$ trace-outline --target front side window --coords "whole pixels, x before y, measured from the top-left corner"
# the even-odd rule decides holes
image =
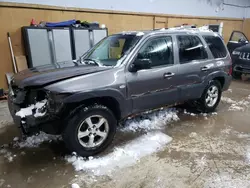
[[[172,38],[168,36],[164,37],[160,37],[149,40],[140,50],[138,54],[137,59],[149,59],[151,62],[151,67],[165,66],[168,65],[174,64],[173,51],[173,47]]]
[[[179,49],[179,56],[180,62],[181,64],[186,63],[188,63],[194,60],[203,60],[208,58],[207,52],[206,51],[199,37],[197,36],[188,35],[184,35],[182,36],[177,36],[178,45]]]
[[[133,48],[142,37],[143,36],[138,36],[134,34],[119,34],[117,35],[112,35],[104,39],[95,46],[89,53],[84,56],[83,60],[86,59],[91,59],[96,61],[100,64],[106,66],[115,66],[120,59]]]
[[[231,42],[238,42],[247,41],[247,39],[245,35],[241,32],[237,31],[234,31],[231,36],[230,39]]]
[[[208,46],[214,57],[215,58],[221,58],[226,57],[227,53],[227,51],[223,42],[222,43],[222,39],[218,36],[203,36],[203,37],[205,40]]]

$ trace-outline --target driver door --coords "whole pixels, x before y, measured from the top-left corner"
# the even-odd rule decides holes
[[[233,31],[230,38],[228,43],[227,46],[227,47],[231,55],[233,51],[237,48],[245,45],[248,44],[248,40],[244,33],[243,33],[239,31]]]
[[[174,58],[174,52],[173,41],[172,37],[168,36],[161,36],[159,37],[155,37],[148,39],[140,49],[138,53],[130,65],[138,59],[149,59],[151,62],[151,68],[149,69],[139,70],[135,72],[127,72],[126,75],[128,90],[128,98],[132,99],[133,105],[133,113],[143,111],[148,109],[152,109],[171,104],[177,102],[178,98],[178,94],[176,82],[176,78],[178,73],[178,69],[175,63]]]

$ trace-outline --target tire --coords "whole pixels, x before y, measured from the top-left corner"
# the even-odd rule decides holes
[[[242,73],[234,71],[232,73],[233,78],[236,79],[241,79],[242,75]]]
[[[92,156],[101,152],[105,150],[111,143],[116,133],[117,121],[114,115],[111,110],[104,106],[100,105],[94,105],[92,106],[84,107],[75,113],[69,120],[63,132],[63,139],[67,148],[72,152],[76,152],[79,156],[85,157]]]
[[[196,101],[196,106],[197,110],[202,112],[207,113],[214,112],[218,105],[221,99],[221,97],[222,91],[220,82],[216,80],[211,80],[208,85],[205,89],[200,99]],[[213,97],[210,97],[209,92],[211,92],[213,88],[216,88],[217,90],[217,97],[215,97],[215,92],[212,92]],[[208,98],[212,99],[208,101]]]

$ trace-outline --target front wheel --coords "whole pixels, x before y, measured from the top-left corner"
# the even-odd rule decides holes
[[[209,84],[205,89],[203,93],[201,98],[200,99],[196,101],[196,106],[198,110],[203,112],[208,113],[215,111],[220,101],[222,92],[221,85],[217,80],[211,80]]]
[[[115,117],[111,111],[106,107],[101,105],[95,105],[86,107],[79,111],[69,120],[65,129],[63,133],[63,138],[65,143],[69,150],[76,153],[81,156],[85,157],[94,155],[103,151],[107,148],[112,141],[116,132],[117,121]]]

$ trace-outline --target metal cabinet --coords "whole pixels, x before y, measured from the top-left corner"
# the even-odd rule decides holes
[[[23,27],[22,30],[25,47],[26,54],[27,58],[28,66],[30,68],[42,65],[59,63],[67,61],[78,58],[90,49],[93,45],[97,43],[105,37],[107,36],[107,29],[94,29],[70,28],[51,28],[29,27]]]
[[[107,29],[88,29],[76,28],[72,28],[71,37],[72,35],[72,44],[73,58],[76,59],[77,59],[82,55],[87,52],[90,48],[108,35]]]

